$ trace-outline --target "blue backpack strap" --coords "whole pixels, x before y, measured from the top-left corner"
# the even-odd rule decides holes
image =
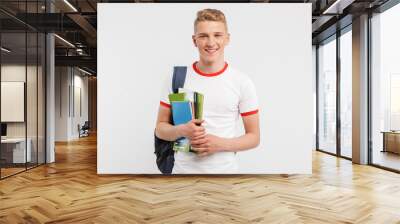
[[[184,87],[185,80],[187,72],[187,67],[185,66],[174,66],[174,69],[172,83],[172,87],[173,93],[178,93],[178,89]]]

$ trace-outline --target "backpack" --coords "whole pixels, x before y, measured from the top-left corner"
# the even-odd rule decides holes
[[[174,152],[173,147],[174,141],[168,141],[158,138],[154,132],[155,141],[154,141],[156,160],[157,165],[162,174],[171,174],[174,164]],[[184,87],[185,77],[186,79],[187,67],[185,66],[174,66],[174,70],[172,80],[172,89],[174,93],[178,93],[178,89]],[[172,124],[172,114],[171,112],[170,122],[168,122]]]

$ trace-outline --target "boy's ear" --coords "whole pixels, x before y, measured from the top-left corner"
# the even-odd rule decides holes
[[[227,33],[227,41],[226,45],[228,45],[230,42],[230,33]]]
[[[192,39],[193,43],[195,46],[196,48],[197,46],[195,36],[196,35],[192,35]]]

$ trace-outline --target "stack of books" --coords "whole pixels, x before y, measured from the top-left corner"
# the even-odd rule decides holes
[[[178,93],[169,94],[169,100],[172,107],[172,112],[173,124],[176,125],[185,124],[193,119],[203,119],[203,113],[204,95],[200,93],[183,88],[179,88]],[[173,150],[175,151],[190,152],[191,150],[189,139],[183,137],[178,139],[174,143]]]

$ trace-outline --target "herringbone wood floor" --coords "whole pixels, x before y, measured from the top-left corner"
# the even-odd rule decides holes
[[[7,179],[0,181],[0,223],[180,223],[373,223],[400,223],[400,175],[372,167],[355,165],[348,161],[317,152],[313,156],[313,175],[248,175],[226,176],[196,176],[176,177],[119,175],[115,176],[97,176],[96,171],[96,137],[90,137],[74,142],[57,144],[56,151],[57,163],[40,167]]]

